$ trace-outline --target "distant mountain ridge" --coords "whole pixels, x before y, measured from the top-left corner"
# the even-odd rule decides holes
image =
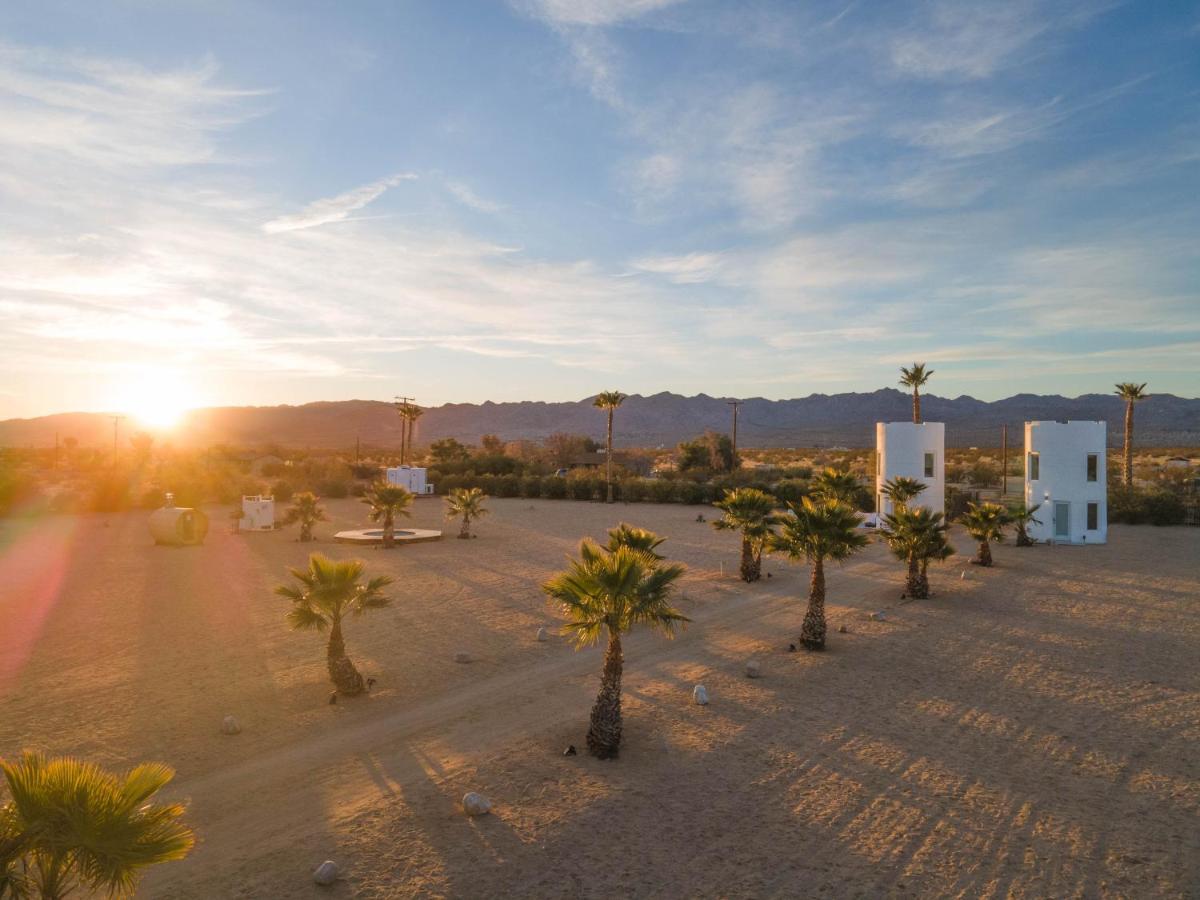
[[[367,446],[399,446],[400,426],[392,404],[378,401],[348,400],[273,407],[219,407],[192,411],[170,440],[182,446],[231,445],[326,449],[353,446],[358,438]],[[868,393],[817,394],[789,400],[744,399],[739,410],[738,442],[742,447],[873,446],[875,421],[907,421],[911,416],[911,395],[891,387]],[[1025,420],[1106,420],[1110,446],[1122,441],[1124,404],[1116,395],[1089,394],[1074,398],[1021,394],[989,403],[965,395],[952,399],[923,394],[922,411],[925,420],[944,422],[949,446],[999,446],[1001,424],[1009,425],[1009,446],[1021,445]],[[417,438],[420,444],[446,437],[477,445],[482,434],[498,434],[503,440],[541,439],[557,431],[603,436],[604,416],[587,398],[573,402],[517,402],[445,405],[426,409],[418,424]],[[660,393],[649,396],[631,395],[615,413],[615,444],[625,447],[670,446],[710,429],[728,433],[732,414],[726,398]],[[66,413],[37,418],[0,420],[0,446],[50,446],[58,438],[74,437],[82,446],[112,443],[112,419],[97,413]],[[1142,446],[1200,445],[1200,399],[1163,394],[1152,396],[1136,406],[1137,441]]]

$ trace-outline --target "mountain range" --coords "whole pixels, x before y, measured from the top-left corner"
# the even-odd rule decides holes
[[[190,411],[168,440],[182,446],[232,445],[322,449],[351,447],[358,439],[367,447],[398,447],[401,425],[391,403],[377,401],[350,400],[267,407],[216,407]],[[875,421],[903,421],[911,418],[911,396],[888,387],[870,393],[817,394],[788,400],[744,399],[738,410],[738,444],[743,447],[873,447]],[[1051,395],[1020,394],[988,403],[965,395],[953,399],[929,395],[922,396],[923,419],[944,422],[949,446],[1000,446],[1001,425],[1008,424],[1010,447],[1023,442],[1022,424],[1028,420],[1107,420],[1110,446],[1121,444],[1125,403],[1112,394],[1089,394],[1074,398]],[[417,426],[418,444],[448,437],[476,445],[483,434],[495,434],[506,440],[539,440],[557,431],[603,437],[606,416],[588,398],[573,402],[517,402],[445,405],[426,409]],[[727,399],[702,394],[690,397],[664,392],[649,396],[631,395],[616,412],[614,444],[626,447],[668,447],[710,429],[729,433],[733,414]],[[73,437],[82,445],[107,445],[113,441],[112,417],[97,413],[63,413],[36,418],[0,420],[0,446],[52,446],[57,438]],[[1152,396],[1135,407],[1137,442],[1144,446],[1200,446],[1200,399],[1163,394]],[[137,426],[121,423],[127,433]]]

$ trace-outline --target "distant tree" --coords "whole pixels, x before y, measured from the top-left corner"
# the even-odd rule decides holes
[[[370,507],[369,518],[374,522],[383,522],[382,546],[386,548],[395,547],[394,533],[395,517],[400,516],[409,517],[411,513],[409,508],[413,501],[413,494],[402,486],[390,484],[384,481],[372,483],[361,500]]]
[[[594,452],[599,449],[599,445],[592,439],[584,435],[561,433],[550,434],[542,443],[552,463],[557,467],[564,467],[568,465],[577,457],[584,453]]]
[[[293,495],[291,504],[280,521],[280,525],[287,526],[298,522],[300,526],[299,537],[300,542],[308,542],[313,540],[313,527],[318,522],[328,520],[324,508],[320,506],[318,497],[311,492],[300,492]]]
[[[592,709],[587,739],[588,752],[600,758],[613,758],[618,755],[622,736],[621,685],[623,666],[621,636],[638,625],[649,625],[671,638],[676,627],[689,620],[670,604],[674,587],[685,568],[677,564],[665,565],[652,554],[625,546],[609,551],[586,539],[579,547],[579,558],[570,561],[568,569],[544,584],[543,588],[552,601],[556,601],[567,618],[563,628],[578,648],[590,646],[606,636],[607,642],[600,691]]]
[[[922,423],[920,396],[920,388],[924,386],[934,371],[926,368],[926,364],[914,362],[911,368],[901,367],[902,376],[899,382],[902,386],[911,387],[913,394],[913,423]]]
[[[464,461],[469,458],[469,452],[467,447],[454,438],[446,438],[433,442],[429,449],[430,457],[435,464],[441,464]]]
[[[720,473],[733,471],[737,466],[731,440],[728,435],[707,431],[704,435],[694,440],[680,443],[677,448],[676,465],[680,472],[703,471]]]
[[[858,530],[861,519],[852,506],[838,499],[805,497],[800,503],[788,504],[789,514],[782,518],[780,532],[770,537],[769,546],[797,560],[807,560],[812,566],[808,606],[800,637],[802,644],[810,650],[824,650],[827,629],[825,611],[826,584],[824,570],[824,560],[844,561],[867,545],[867,537]]]
[[[1123,483],[1128,486],[1133,484],[1133,446],[1134,424],[1134,405],[1150,396],[1145,391],[1146,383],[1139,384],[1131,383],[1117,383],[1115,393],[1126,403],[1124,431]]]
[[[363,678],[346,654],[342,626],[345,616],[360,616],[369,611],[386,607],[391,601],[382,592],[393,580],[387,576],[380,576],[364,581],[365,563],[361,560],[335,561],[314,552],[306,569],[288,569],[298,584],[284,584],[276,587],[275,593],[291,601],[293,606],[286,616],[292,627],[299,630],[329,631],[327,650],[327,666],[330,678],[340,693],[351,695],[360,694],[365,687]]]
[[[1004,537],[1004,529],[1010,522],[1009,512],[1003,506],[989,502],[979,504],[971,503],[961,521],[972,538],[978,542],[977,556],[972,562],[980,566],[991,567],[993,562],[990,546],[990,542],[1002,542]]]
[[[897,476],[882,485],[882,494],[891,500],[896,510],[907,508],[907,503],[921,494],[927,487],[924,483],[916,479],[902,476]]]
[[[898,504],[893,513],[882,517],[882,535],[895,556],[908,564],[908,569],[905,590],[907,596],[914,599],[926,599],[929,595],[927,568],[930,560],[943,560],[954,552],[948,538],[948,528],[942,513],[932,511],[924,507],[912,509]]]
[[[143,431],[139,431],[130,436],[129,441],[131,447],[135,458],[139,464],[145,464],[150,458],[152,454],[154,442],[154,437],[148,433]]]
[[[606,447],[606,459],[605,474],[607,503],[614,503],[612,480],[613,428],[613,420],[615,409],[622,404],[626,396],[618,391],[606,391],[598,394],[593,401],[593,406],[605,410],[607,414]]]
[[[490,454],[503,454],[505,450],[505,444],[496,434],[486,434],[481,436],[480,443],[483,452]]]
[[[651,531],[621,522],[618,526],[608,531],[609,539],[605,548],[610,552],[614,552],[623,547],[646,553],[658,561],[664,558],[656,551],[666,539]]]
[[[446,516],[448,520],[461,518],[462,524],[458,537],[462,539],[470,538],[470,524],[473,519],[479,519],[490,511],[483,506],[487,496],[480,488],[455,488],[446,496]]]
[[[1016,536],[1015,544],[1019,547],[1026,547],[1033,546],[1035,542],[1029,537],[1028,530],[1029,524],[1042,524],[1040,520],[1035,517],[1035,513],[1040,509],[1042,504],[1036,504],[1032,508],[1023,502],[1009,511],[1009,517],[1015,528]]]
[[[712,523],[717,530],[735,530],[740,532],[742,539],[740,573],[742,580],[749,583],[759,580],[761,576],[761,561],[762,553],[776,520],[774,512],[777,505],[776,499],[763,491],[753,488],[738,488],[725,491],[723,499],[713,504],[723,512],[723,516]]]
[[[174,771],[162,763],[143,763],[118,776],[97,766],[71,757],[49,758],[29,750],[13,763],[0,760],[0,767],[12,800],[0,807],[0,897],[36,897],[59,900],[80,889],[92,895],[133,897],[143,870],[153,865],[184,858],[195,844],[194,833],[181,821],[184,805],[152,802],[152,798],[174,777]]]

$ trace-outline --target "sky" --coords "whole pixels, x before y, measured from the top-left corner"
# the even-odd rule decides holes
[[[899,365],[924,360],[936,370],[927,390],[945,396],[1109,392],[1114,381],[1149,382],[1148,391],[1200,396],[1200,13],[1196,2],[728,2],[693,0],[515,0],[504,2],[237,0],[9,0],[0,7],[0,417],[193,405],[255,405],[408,395],[423,403],[581,399],[602,390],[783,398],[894,386]]]

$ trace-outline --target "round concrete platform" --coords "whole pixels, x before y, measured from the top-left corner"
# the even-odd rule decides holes
[[[334,540],[341,543],[358,544],[381,544],[383,540],[383,530],[377,528],[342,531],[334,534]],[[395,543],[416,543],[440,540],[443,532],[436,530],[408,529],[396,529],[394,533]]]

